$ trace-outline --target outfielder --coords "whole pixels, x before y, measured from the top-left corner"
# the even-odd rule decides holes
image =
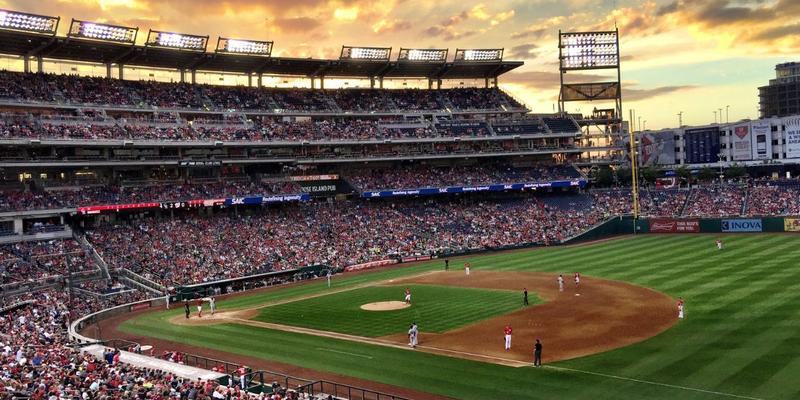
[[[511,348],[512,332],[512,327],[508,324],[504,329],[505,349],[505,350],[509,350]]]
[[[723,248],[723,243],[720,238],[716,240],[716,245],[718,250],[722,250]]]

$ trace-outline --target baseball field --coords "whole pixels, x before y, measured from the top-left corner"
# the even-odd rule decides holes
[[[445,272],[441,260],[359,274],[336,276],[330,289],[322,280],[222,300],[216,318],[184,320],[182,309],[145,313],[103,330],[105,336],[117,335],[166,348],[179,349],[267,367],[307,371],[408,390],[412,398],[513,399],[589,398],[594,399],[800,399],[800,290],[800,236],[780,234],[724,235],[725,250],[717,251],[713,235],[645,235],[580,246],[538,249],[481,255],[451,260],[451,271]],[[392,311],[366,311],[362,304],[402,299],[406,287],[415,295],[410,307]],[[405,346],[405,332],[412,320],[420,325],[420,348],[413,350]],[[543,339],[545,368],[530,367],[534,338]],[[514,349],[506,353],[502,348],[502,327],[507,324],[514,326]],[[673,301],[681,295],[686,301],[686,320],[676,321]],[[571,272],[580,271],[584,278],[579,289],[573,286]],[[555,278],[561,272],[568,282],[563,293],[558,290]],[[522,286],[531,290],[530,306],[522,306]],[[459,267],[466,260],[472,264],[473,274],[467,278]]]

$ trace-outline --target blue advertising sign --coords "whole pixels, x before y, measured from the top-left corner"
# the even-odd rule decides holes
[[[389,197],[400,196],[423,195],[431,195],[492,191],[516,190],[545,188],[572,187],[576,186],[583,187],[588,183],[582,179],[578,180],[571,180],[534,183],[495,184],[480,186],[471,186],[467,187],[459,186],[435,188],[436,187],[422,188],[396,189],[364,192],[360,195],[364,198]]]
[[[227,198],[224,202],[225,206],[236,205],[254,205],[279,202],[300,201],[306,201],[310,199],[310,195],[306,194],[293,194],[289,195],[275,195],[263,197],[263,196],[243,197]]]
[[[729,220],[721,220],[721,228],[722,232],[762,232],[763,227],[761,219],[733,219]]]

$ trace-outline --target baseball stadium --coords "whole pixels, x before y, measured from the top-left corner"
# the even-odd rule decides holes
[[[785,56],[800,51],[798,37],[784,34],[800,23],[800,9],[791,1],[612,1],[592,11],[585,1],[474,3],[340,1],[298,2],[4,1],[0,3],[0,399],[434,400],[439,399],[800,399],[800,363],[800,63]]]

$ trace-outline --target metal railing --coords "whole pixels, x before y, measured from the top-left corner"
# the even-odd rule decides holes
[[[323,380],[320,380],[297,388],[298,392],[307,393],[312,396],[320,394],[331,395],[337,398],[345,398],[349,400],[409,400],[406,398],[362,388]]]

